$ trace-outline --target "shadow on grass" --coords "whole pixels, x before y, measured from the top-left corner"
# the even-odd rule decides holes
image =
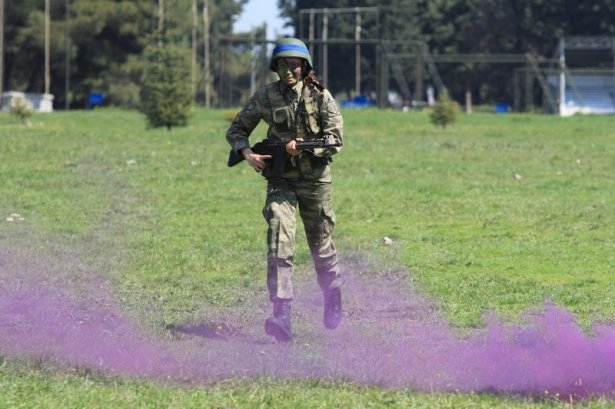
[[[165,328],[173,334],[182,334],[201,337],[211,340],[228,340],[242,335],[239,329],[225,323],[215,322],[207,322],[209,323],[191,324],[170,324]]]

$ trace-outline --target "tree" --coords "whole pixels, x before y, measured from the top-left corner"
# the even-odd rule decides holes
[[[444,90],[439,94],[437,102],[430,115],[432,124],[445,128],[450,123],[455,122],[458,118],[460,109],[459,108],[459,104],[450,98],[448,91]]]
[[[10,108],[11,113],[19,118],[21,123],[24,124],[29,125],[29,118],[34,114],[35,110],[30,101],[29,101],[23,96],[16,96],[11,99]]]
[[[428,80],[428,72],[415,69],[420,63],[414,39],[425,42],[433,55],[473,53],[491,54],[531,52],[547,58],[553,57],[558,39],[563,36],[581,35],[602,36],[615,35],[615,2],[611,0],[576,1],[570,0],[337,0],[334,7],[351,10],[347,13],[329,13],[328,39],[337,39],[328,45],[328,63],[323,64],[323,45],[317,41],[310,46],[320,78],[327,69],[325,85],[335,94],[352,93],[355,89],[355,13],[351,11],[356,7],[377,7],[379,12],[362,14],[360,39],[375,41],[381,39],[395,43],[395,52],[400,55],[399,64],[411,88],[422,80]],[[50,47],[51,91],[59,107],[69,98],[71,108],[86,107],[90,91],[103,92],[109,104],[132,108],[138,107],[144,50],[157,27],[156,0],[70,0],[50,2]],[[238,46],[232,31],[233,22],[240,13],[247,0],[208,0],[211,76],[196,75],[196,99],[203,102],[206,79],[211,86],[212,106],[235,105],[244,99],[251,72],[244,56],[254,50]],[[3,89],[7,90],[45,92],[44,0],[21,0],[5,2]],[[471,90],[477,104],[499,102],[511,95],[511,65],[451,64],[438,63],[437,68],[452,97],[461,100],[467,90]],[[197,50],[196,63],[203,65],[204,46],[203,23],[194,32],[194,1],[166,0],[165,21],[170,41],[179,47]],[[380,92],[381,79],[390,74],[389,89],[396,90],[395,71],[381,71],[382,49],[375,44],[365,43],[360,50],[360,92],[368,94]],[[300,10],[333,8],[328,0],[277,0],[280,13],[295,30],[295,35],[308,40],[308,22],[303,20],[303,32],[299,32]],[[322,38],[323,21],[320,17],[313,28],[316,39]],[[196,10],[202,10],[206,0],[196,0]]]
[[[364,25],[361,38],[370,38],[369,30],[375,30],[381,35],[373,37],[396,42],[395,54],[401,55],[399,62],[408,82],[418,82],[419,78],[414,77],[417,51],[413,46],[413,40],[424,41],[433,55],[474,53],[489,54],[515,53],[522,54],[529,52],[548,58],[553,57],[558,39],[565,35],[615,35],[615,3],[611,0],[595,0],[588,2],[564,0],[341,0],[336,2],[336,7],[357,7],[378,6],[380,18],[374,28]],[[452,98],[463,99],[466,91],[471,90],[478,103],[492,103],[505,100],[513,94],[511,76],[515,67],[509,64],[456,63],[452,64],[437,64],[438,70],[447,87]],[[328,65],[331,79],[326,82],[334,93],[353,89],[352,68],[348,62],[354,59],[353,46],[330,44],[329,49],[330,58]],[[328,8],[331,3],[325,0],[278,0],[282,15],[298,29],[300,10]],[[379,60],[374,47],[364,47],[363,76],[365,80],[378,77],[380,67],[370,62]],[[329,20],[329,38],[351,38],[352,21]],[[315,64],[319,66],[320,45],[315,44],[313,51],[315,55]],[[307,40],[307,23],[303,21],[303,32],[296,31],[297,35]],[[315,24],[316,37],[320,38],[322,25]],[[428,80],[426,70],[422,71],[422,80]],[[396,84],[391,81],[389,88],[396,91]],[[370,89],[369,83],[361,88]]]
[[[192,96],[190,79],[190,56],[188,51],[172,44],[164,44],[163,46],[153,45],[146,48],[146,63],[141,91],[141,105],[149,127],[166,127],[169,131],[174,127],[187,125],[192,105]]]
[[[108,104],[137,109],[140,102],[140,83],[144,50],[157,27],[157,12],[154,0],[71,0],[67,1],[50,1],[51,93],[55,95],[54,103],[64,107],[67,98],[72,108],[87,108],[88,95],[94,91],[105,93]],[[44,0],[22,0],[7,3],[5,7],[4,32],[6,40],[4,54],[4,89],[28,92],[44,92],[44,58],[45,54],[44,33]],[[221,59],[221,44],[224,38],[230,36],[233,22],[247,0],[209,0],[210,5],[212,60],[217,61]],[[178,46],[191,49],[193,38],[192,15],[194,11],[190,1],[168,0],[165,18],[169,39]],[[197,31],[198,50],[202,50],[202,24]],[[215,64],[212,68],[214,79],[221,67]],[[197,0],[197,9],[202,10],[205,0]],[[69,68],[70,81],[65,77]]]
[[[141,74],[141,64],[144,50],[156,28],[154,16],[155,11],[150,0],[120,1],[97,0],[73,0],[71,10],[73,14],[70,31],[74,57],[72,62],[71,80],[74,106],[87,106],[88,95],[93,91],[105,93],[108,104],[137,108],[139,103],[139,85]]]

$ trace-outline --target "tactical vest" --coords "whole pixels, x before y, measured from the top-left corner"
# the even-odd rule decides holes
[[[267,98],[272,120],[267,133],[267,139],[287,141],[295,137],[307,139],[312,139],[320,135],[321,131],[319,113],[317,107],[317,103],[319,96],[319,91],[314,87],[308,84],[303,86],[296,110],[287,103],[279,87],[279,83],[275,82],[267,85]]]

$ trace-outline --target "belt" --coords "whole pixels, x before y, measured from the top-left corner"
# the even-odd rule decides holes
[[[286,157],[285,167],[284,171],[286,172],[291,171],[296,168],[300,170],[308,166],[312,168],[319,168],[328,165],[331,160],[330,158],[321,157],[312,155],[302,155],[293,157],[289,156]]]

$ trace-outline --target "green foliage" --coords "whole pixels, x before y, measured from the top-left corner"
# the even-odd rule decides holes
[[[21,96],[17,96],[12,98],[10,106],[10,111],[13,115],[17,116],[22,124],[27,124],[29,119],[35,112],[34,108],[30,102],[25,97]]]
[[[552,58],[560,37],[566,35],[598,36],[615,34],[615,20],[610,17],[615,15],[615,2],[608,0],[597,0],[589,2],[572,2],[568,0],[529,0],[520,2],[504,0],[440,0],[418,1],[390,0],[386,1],[368,0],[357,2],[349,0],[338,0],[335,7],[378,7],[378,24],[368,21],[369,13],[362,13],[361,39],[374,39],[377,32],[381,33],[383,39],[396,41],[396,51],[403,54],[420,52],[414,46],[414,40],[424,41],[432,53],[438,55],[472,53],[488,54],[507,53],[521,54],[529,52]],[[460,100],[468,89],[472,92],[475,104],[479,105],[511,100],[512,96],[511,64],[466,63],[462,64],[436,64],[441,77],[453,96]],[[331,7],[328,0],[279,0],[278,4],[282,7],[282,15],[296,22],[302,9]],[[329,45],[329,67],[334,73],[348,72],[348,61],[355,61],[354,47]],[[370,77],[376,79],[376,48],[364,46],[362,50],[363,89],[378,92],[380,83],[366,80]],[[329,38],[351,38],[355,26],[352,13],[346,13],[345,18],[329,15]],[[354,75],[335,75],[326,84],[336,92],[354,89]],[[302,24],[294,24],[297,28],[302,27],[304,37],[308,37],[309,17],[306,12]],[[411,70],[411,60],[406,60],[405,70]],[[407,74],[407,80],[412,80],[412,74]],[[607,59],[604,66],[612,66]],[[390,86],[395,87],[396,83],[391,81]]]
[[[430,115],[431,121],[433,124],[445,128],[448,124],[453,123],[458,120],[460,109],[458,103],[450,98],[448,91],[444,90],[439,95],[436,103]]]
[[[189,59],[185,51],[175,45],[166,45],[162,46],[149,46],[146,51],[146,61],[141,89],[141,108],[147,119],[148,126],[153,128],[166,127],[169,131],[174,127],[187,125],[191,110],[192,102],[192,95],[190,81]]]
[[[141,61],[146,46],[155,29],[158,16],[157,4],[166,4],[165,25],[173,35],[172,42],[190,51],[192,38],[192,1],[162,2],[147,0],[73,0],[73,1],[50,1],[51,94],[55,96],[54,102],[57,107],[64,107],[67,97],[73,108],[86,108],[89,92],[96,91],[104,93],[110,105],[136,108],[138,103],[138,87],[140,83],[140,71],[136,69],[135,59]],[[20,0],[19,7],[5,7],[5,37],[12,40],[5,43],[5,89],[17,89],[40,93],[44,88],[44,78],[41,63],[44,59],[44,2],[40,0]],[[223,49],[220,45],[221,38],[231,35],[233,22],[240,13],[245,0],[222,0],[209,3],[211,26],[212,58],[219,59]],[[202,65],[203,39],[202,9],[204,0],[197,0],[197,48]],[[70,70],[69,95],[66,95],[66,69]],[[217,65],[212,63],[215,78]]]
[[[424,41],[434,54],[483,53],[533,53],[551,58],[561,35],[614,35],[615,19],[606,17],[615,15],[615,3],[610,0],[579,1],[559,0],[529,0],[521,2],[502,0],[361,1],[337,0],[334,8],[377,7],[379,12],[362,12],[361,17],[361,38],[370,41],[380,38],[393,41],[397,52],[404,54],[417,54],[416,40]],[[134,108],[138,104],[137,89],[140,79],[133,60],[140,60],[150,37],[157,26],[158,4],[165,4],[165,25],[175,44],[191,50],[193,16],[197,21],[196,59],[202,73],[204,46],[202,11],[204,0],[197,0],[197,13],[192,15],[192,1],[112,0],[50,1],[51,91],[56,107],[64,107],[67,98],[73,108],[86,108],[89,92],[104,92],[110,105]],[[211,74],[207,80],[217,88],[210,90],[214,106],[236,105],[245,100],[252,71],[250,62],[255,50],[245,33],[233,33],[233,23],[240,14],[247,0],[208,1],[210,13],[210,43],[211,61],[224,61],[224,64],[211,64]],[[44,2],[40,0],[19,0],[19,7],[6,7],[5,14],[5,46],[5,88],[39,92],[45,90],[41,64],[44,59]],[[467,90],[471,91],[476,105],[490,104],[511,98],[510,65],[469,63],[465,64],[438,64],[438,69],[452,96],[460,99]],[[352,44],[332,44],[328,48],[329,78],[326,85],[337,95],[354,89],[355,76],[341,74],[349,71],[349,61],[354,61],[356,49]],[[281,14],[303,39],[308,38],[309,16],[303,13],[303,21],[299,24],[299,9],[332,8],[328,0],[278,0]],[[378,47],[366,43],[361,48],[362,93],[367,94],[380,91]],[[356,15],[350,12],[328,14],[329,38],[353,38],[356,28]],[[194,84],[200,101],[204,91],[204,76]],[[234,42],[231,47],[226,40],[235,34],[247,40]],[[257,72],[257,82],[263,83],[267,69]],[[313,58],[322,52],[321,46],[314,43]],[[315,27],[322,27],[322,13],[319,18]],[[410,59],[405,72],[415,65]],[[409,73],[406,80],[413,81],[414,76]],[[258,41],[261,37],[257,31],[254,38]],[[603,66],[613,66],[608,59]],[[394,90],[396,82],[387,85]]]

